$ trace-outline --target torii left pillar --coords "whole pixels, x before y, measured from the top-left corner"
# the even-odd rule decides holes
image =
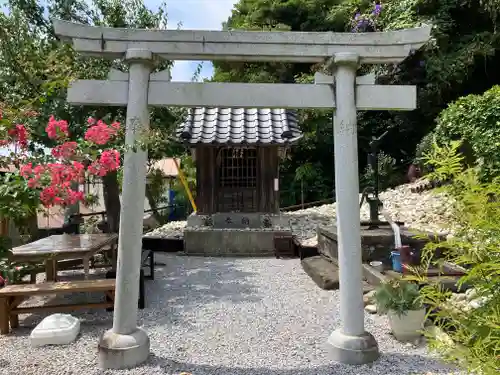
[[[120,369],[134,367],[143,362],[148,358],[150,350],[150,341],[146,332],[137,326],[137,319],[139,288],[140,264],[142,243],[145,190],[147,167],[147,151],[128,149],[125,153],[119,236],[113,328],[103,334],[98,345],[99,364],[101,368],[110,369]],[[136,143],[143,132],[149,128],[148,92],[150,75],[153,64],[152,53],[144,49],[128,49],[126,55],[126,60],[129,65],[128,99],[126,121],[126,144],[129,148]]]

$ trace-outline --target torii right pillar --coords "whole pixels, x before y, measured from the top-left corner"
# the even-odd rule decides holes
[[[341,327],[330,335],[328,340],[332,359],[342,363],[357,365],[373,362],[379,357],[378,345],[374,337],[364,329],[364,320],[362,262],[360,226],[358,159],[356,90],[356,75],[360,59],[356,53],[336,53],[331,64],[335,78],[335,92],[336,108],[334,116],[335,185],[337,208],[339,282]]]

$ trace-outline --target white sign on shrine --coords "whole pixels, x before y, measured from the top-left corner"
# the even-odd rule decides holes
[[[360,64],[398,63],[427,42],[430,36],[430,26],[397,31],[368,33],[293,32],[202,31],[146,30],[120,29],[87,26],[58,20],[54,24],[56,34],[64,40],[72,43],[75,50],[85,54],[113,59],[123,59],[129,63],[129,73],[111,71],[108,80],[80,80],[72,83],[68,91],[68,102],[80,105],[127,106],[126,142],[133,145],[140,130],[135,125],[149,126],[149,106],[220,107],[326,108],[335,109],[334,121],[335,183],[336,187],[341,326],[329,336],[332,358],[343,363],[360,364],[374,361],[379,355],[376,340],[364,330],[363,288],[362,284],[357,136],[357,110],[412,110],[416,108],[416,86],[376,85],[373,76],[355,77]],[[143,152],[125,154],[116,292],[113,328],[104,334],[99,343],[99,358],[101,367],[110,368],[130,367],[145,361],[149,355],[149,339],[146,333],[137,327],[137,303],[143,209],[147,154]],[[170,82],[169,72],[151,73],[154,65],[154,57],[177,60],[279,61],[283,62],[326,63],[332,75],[316,74],[314,84],[213,83],[198,83]]]

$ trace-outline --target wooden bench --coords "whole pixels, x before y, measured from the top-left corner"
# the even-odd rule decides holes
[[[84,280],[57,282],[51,282],[35,284],[13,284],[0,289],[0,334],[9,334],[10,327],[16,329],[19,325],[18,314],[31,313],[37,311],[50,311],[54,312],[69,311],[86,308],[105,308],[112,307],[114,303],[115,279],[99,279],[97,280]],[[104,302],[92,302],[76,304],[48,305],[22,307],[18,307],[22,302],[33,296],[40,295],[46,295],[75,293],[77,292],[103,292],[108,299]]]

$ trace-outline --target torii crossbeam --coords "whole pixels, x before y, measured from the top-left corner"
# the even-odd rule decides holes
[[[357,68],[362,64],[398,63],[427,42],[430,36],[430,26],[391,32],[356,33],[304,32],[191,31],[118,29],[88,26],[61,21],[54,21],[55,33],[64,40],[72,43],[76,51],[94,56],[123,59],[129,63],[129,73],[112,71],[107,81],[74,81],[68,91],[68,101],[73,104],[92,105],[127,106],[126,144],[134,144],[142,127],[149,127],[149,106],[182,106],[265,107],[296,108],[334,108],[335,183],[336,187],[341,326],[328,337],[332,358],[343,363],[360,364],[374,361],[379,355],[377,342],[364,328],[364,319],[359,206],[358,197],[359,191],[356,110],[413,110],[416,106],[416,88],[412,86],[376,86],[372,76],[356,77]],[[146,360],[149,354],[149,339],[145,331],[137,327],[137,305],[139,269],[147,154],[141,151],[135,153],[131,151],[125,154],[116,292],[113,328],[104,334],[99,343],[99,366],[106,368],[122,368],[134,366]],[[169,72],[152,73],[155,57],[171,60],[219,60],[242,61],[327,62],[332,75],[316,75],[314,84],[177,83],[170,82]]]

